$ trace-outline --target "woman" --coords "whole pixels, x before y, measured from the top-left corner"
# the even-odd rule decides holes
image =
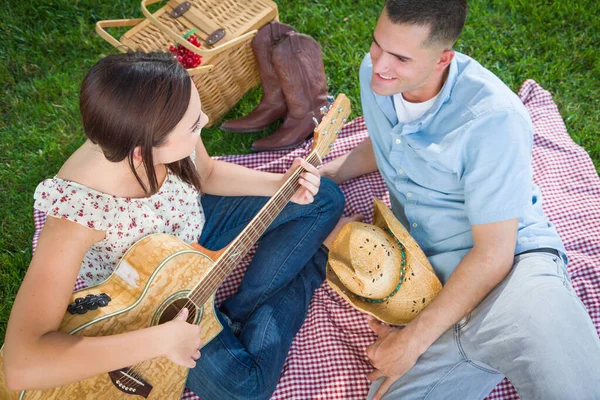
[[[158,356],[165,356],[175,363],[192,368],[187,385],[204,399],[268,398],[274,390],[293,337],[303,322],[312,293],[324,280],[326,251],[321,245],[340,217],[344,201],[340,189],[329,180],[321,180],[315,168],[299,158],[285,175],[261,172],[209,158],[199,135],[208,118],[201,110],[199,95],[186,71],[167,53],[130,53],[106,57],[93,66],[83,81],[80,93],[80,110],[87,140],[66,162],[55,177],[40,183],[35,194],[35,207],[48,215],[35,253],[15,301],[8,324],[4,353],[6,379],[9,387],[15,390],[57,387],[102,373],[133,365]],[[225,328],[221,334],[204,347],[200,358],[199,327],[185,322],[186,312],[171,322],[136,331],[105,337],[79,337],[57,332],[77,277],[90,286],[107,279],[125,250],[144,235],[159,232],[172,234],[187,242],[197,241],[209,249],[221,249],[237,236],[268,199],[300,164],[307,170],[300,179],[300,189],[265,233],[236,295],[226,300],[217,314]]]

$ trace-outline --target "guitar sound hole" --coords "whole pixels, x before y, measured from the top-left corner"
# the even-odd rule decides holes
[[[169,305],[165,310],[161,316],[159,320],[159,325],[169,321],[173,320],[182,308],[186,307],[188,308],[189,314],[187,320],[188,323],[193,323],[197,320],[196,316],[198,311],[196,307],[189,299],[185,298],[180,298]],[[202,310],[198,310],[200,311],[200,318],[202,314]]]

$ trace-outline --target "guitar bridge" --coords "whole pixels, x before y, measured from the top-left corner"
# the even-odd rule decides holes
[[[152,386],[145,381],[136,374],[132,372],[129,368],[124,368],[117,371],[113,371],[108,373],[111,380],[115,387],[126,394],[138,395],[147,398],[152,390]]]

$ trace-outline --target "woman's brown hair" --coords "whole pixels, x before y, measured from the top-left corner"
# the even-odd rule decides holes
[[[105,156],[109,161],[118,162],[127,158],[131,169],[137,180],[148,195],[155,193],[159,190],[159,183],[155,172],[152,154],[152,149],[165,143],[168,136],[183,117],[189,105],[192,87],[191,79],[185,69],[168,53],[148,53],[133,52],[107,56],[93,66],[84,79],[80,92],[80,108],[85,134],[92,142],[100,146]],[[166,165],[171,172],[200,191],[200,178],[191,158],[187,158]],[[149,182],[149,189],[142,181],[135,169],[133,156],[134,150],[138,145],[141,149],[142,160]]]

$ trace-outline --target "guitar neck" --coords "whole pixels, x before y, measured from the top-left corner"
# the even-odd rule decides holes
[[[201,285],[196,286],[188,297],[198,306],[204,304],[211,295],[215,293],[219,286],[233,270],[288,203],[300,186],[298,181],[302,173],[307,170],[299,166],[291,175],[281,187],[226,249],[216,261],[214,267],[207,275]],[[350,113],[350,103],[346,95],[340,94],[331,106],[322,108],[322,112],[327,113],[314,131],[313,149],[306,159],[307,162],[316,167],[321,164],[322,158],[328,154],[330,148]]]
[[[283,209],[300,186],[298,182],[300,175],[306,171],[303,167],[299,167],[286,181],[270,200],[263,207],[225,251],[216,263],[224,263],[223,267],[228,266],[227,276],[244,256],[257,241]],[[320,165],[321,161],[314,151],[306,160],[315,167]]]
[[[245,228],[227,248],[217,260],[214,267],[204,281],[203,287],[198,287],[188,296],[198,305],[202,304],[215,292],[226,277],[230,274],[270,225],[283,209],[300,186],[298,182],[300,175],[306,171],[303,167],[299,167],[286,181],[275,194],[256,215]],[[305,160],[315,167],[321,164],[321,159],[315,150]]]

